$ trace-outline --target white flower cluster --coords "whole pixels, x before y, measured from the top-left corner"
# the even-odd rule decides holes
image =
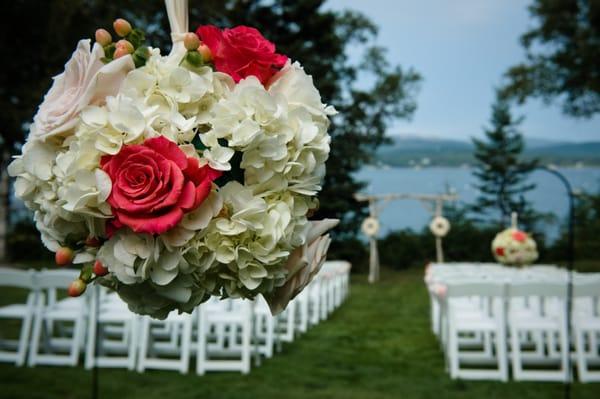
[[[535,242],[531,236],[515,228],[508,228],[497,234],[491,245],[493,254],[497,261],[505,265],[522,266],[531,264],[536,261],[538,257],[537,246]]]
[[[66,245],[76,250],[74,263],[90,264],[98,260],[111,272],[100,279],[102,283],[115,289],[135,312],[163,318],[173,309],[189,312],[212,294],[250,298],[259,293],[267,294],[286,283],[286,261],[294,250],[307,244],[307,234],[311,227],[305,215],[317,205],[315,196],[320,189],[329,152],[328,117],[336,112],[323,104],[310,76],[296,63],[288,63],[265,87],[253,76],[235,84],[231,78],[208,67],[191,67],[176,57],[163,57],[153,49],[145,66],[137,69],[120,59],[99,68],[98,59],[103,52],[80,43],[64,74],[58,77],[40,109],[23,152],[10,166],[9,173],[16,178],[15,192],[34,213],[35,221],[45,245],[53,252]],[[111,231],[110,225],[115,216],[108,201],[115,183],[103,168],[104,160],[120,153],[124,146],[137,145],[160,135],[175,143],[186,156],[224,174],[198,207],[187,212],[175,226],[160,234],[135,233],[131,228],[118,226]],[[47,122],[50,127],[43,132],[44,109],[60,110],[61,92],[80,82],[91,64],[97,69],[98,79],[86,80],[86,87],[107,87],[102,96],[87,96],[86,103],[70,104],[63,114],[63,127]],[[99,237],[99,245],[86,245],[88,237]]]

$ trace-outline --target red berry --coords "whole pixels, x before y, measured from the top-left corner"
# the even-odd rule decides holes
[[[80,279],[77,279],[70,283],[70,284],[68,288],[68,295],[72,297],[77,297],[82,295],[85,291],[87,286],[85,282]]]
[[[129,22],[124,19],[121,18],[114,20],[113,27],[115,31],[120,37],[124,37],[128,35],[132,30],[132,28]]]
[[[56,251],[55,256],[55,261],[58,266],[64,266],[68,265],[73,261],[74,257],[74,253],[72,249],[68,247],[61,247]]]
[[[209,47],[206,45],[202,43],[202,45],[201,43],[197,49],[197,50],[201,55],[204,62],[209,62],[213,60],[213,55]]]
[[[96,260],[93,266],[93,271],[95,275],[99,276],[103,276],[107,274],[108,274],[109,270],[98,260]]]

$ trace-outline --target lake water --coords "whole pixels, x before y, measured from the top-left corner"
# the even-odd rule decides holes
[[[433,194],[445,192],[447,187],[454,191],[458,196],[461,203],[472,203],[478,195],[478,191],[474,186],[475,181],[470,168],[438,167],[431,167],[419,169],[405,168],[389,168],[381,169],[373,167],[365,167],[355,175],[358,179],[369,183],[364,192],[370,194],[397,193],[418,193]],[[568,201],[566,193],[562,184],[555,176],[543,171],[537,171],[531,174],[531,180],[537,185],[536,189],[527,194],[526,198],[530,200],[538,211],[545,212],[551,212],[558,216],[561,222],[565,219],[567,213]],[[413,200],[390,201],[381,213],[380,219],[382,235],[391,230],[410,228],[419,230],[430,222],[431,215],[420,202]],[[600,188],[600,168],[567,168],[558,170],[565,175],[575,191],[579,190],[596,193]],[[556,237],[557,227],[548,227],[547,231],[549,238]]]

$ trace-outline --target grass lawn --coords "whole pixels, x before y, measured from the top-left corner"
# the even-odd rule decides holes
[[[563,398],[563,385],[556,383],[515,383],[452,381],[445,372],[442,353],[429,328],[428,301],[422,278],[421,268],[400,272],[384,271],[380,284],[373,286],[366,284],[366,276],[354,276],[351,296],[330,318],[301,337],[246,376],[234,373],[212,373],[200,378],[191,372],[185,376],[175,372],[148,371],[143,374],[121,370],[100,369],[100,398],[148,399],[211,398],[227,399],[314,398],[373,399],[377,398],[428,399],[462,398],[491,399],[497,398],[542,399]],[[31,369],[2,364],[0,368],[0,398],[88,398],[91,384],[91,373],[79,368],[39,367]],[[600,398],[600,384],[574,384],[572,399]]]

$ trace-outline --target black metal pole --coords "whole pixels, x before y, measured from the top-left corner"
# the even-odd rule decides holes
[[[570,354],[571,336],[571,318],[573,302],[572,298],[573,290],[572,272],[574,268],[575,249],[574,248],[574,195],[572,187],[567,178],[554,167],[542,166],[537,166],[532,171],[538,170],[547,172],[558,178],[566,189],[568,197],[567,250],[567,304],[566,310],[567,338],[567,349],[568,354],[567,359],[567,382],[565,383],[564,398],[571,399],[572,364]],[[509,212],[505,202],[505,180],[502,179],[499,195],[499,204],[504,216]]]
[[[94,335],[95,340],[94,345],[94,362],[92,372],[92,399],[99,399],[99,370],[98,366],[99,346],[99,341],[98,337],[99,333],[98,328],[99,330],[98,316],[99,318],[100,296],[100,290],[98,286],[94,286],[94,292],[93,292],[95,304],[94,314],[95,320],[93,328],[95,328],[96,332]]]

